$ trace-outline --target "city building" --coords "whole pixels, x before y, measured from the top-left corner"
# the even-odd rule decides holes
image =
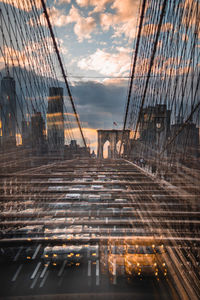
[[[77,141],[75,140],[71,140],[69,147],[74,150],[77,150],[78,144],[77,146]]]
[[[45,124],[41,114],[41,112],[37,112],[31,116],[31,141],[33,150],[38,154],[42,152],[44,147],[45,141]]]
[[[22,133],[22,145],[26,147],[27,146],[31,146],[31,126],[30,122],[26,121],[22,121],[21,123]]]
[[[4,147],[15,147],[16,145],[16,115],[17,117],[16,108],[16,95],[15,80],[7,74],[1,81],[0,113],[1,123],[1,146]]]
[[[48,106],[47,117],[47,131],[48,149],[50,153],[60,154],[63,155],[64,151],[64,125],[63,104],[63,88],[57,87],[50,87],[49,90]]]
[[[154,106],[150,106],[143,108],[140,119],[138,132],[136,140],[130,139],[129,151],[131,156],[135,161],[139,159],[151,160],[151,158],[157,156],[163,148],[163,147],[170,136],[170,129],[171,111],[167,109],[167,106],[163,104],[158,104]],[[166,150],[166,155],[168,154]]]
[[[189,122],[188,124],[184,124],[182,119],[171,126],[171,136],[176,136],[175,140],[174,141],[171,146],[171,154],[175,151],[176,156],[179,154],[180,157],[186,157],[184,158],[193,157],[197,157],[199,154],[199,130],[193,122]]]
[[[152,145],[153,148],[159,147],[163,147],[162,146],[165,141],[170,135],[170,115],[171,111],[167,110],[167,106],[165,105],[158,105],[154,106],[149,106],[143,109],[142,112],[139,125],[139,131],[140,139],[141,141],[145,141],[145,143]]]
[[[85,148],[86,147],[81,147],[77,142],[76,140],[71,140],[69,145],[65,145],[64,150],[64,155],[65,159],[80,157],[89,157],[90,155],[90,149],[89,147]]]

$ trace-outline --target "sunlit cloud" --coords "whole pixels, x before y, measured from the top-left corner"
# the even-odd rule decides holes
[[[119,87],[120,86],[127,86],[127,80],[129,79],[127,75],[127,78],[105,78],[103,81],[104,84],[109,86],[110,85],[115,85]]]
[[[112,5],[111,8],[116,12],[114,13],[102,13],[100,17],[101,27],[102,25],[103,30],[107,31],[110,27],[114,29],[114,33],[113,37],[119,37],[123,34],[129,38],[134,38],[136,34],[136,27],[137,23],[138,11],[140,1],[138,0],[125,0],[123,1],[119,0],[115,0]]]
[[[128,74],[130,67],[131,58],[130,57],[129,51],[118,51],[114,53],[110,53],[103,50],[97,49],[97,51],[89,56],[81,59],[78,63],[79,68],[85,70],[93,70],[98,72],[101,74],[109,76],[116,75],[114,76],[126,75]]]
[[[28,60],[26,56],[24,51],[22,51],[15,49],[11,47],[4,46],[2,50],[3,53],[2,54],[0,57],[0,68],[2,69],[6,66],[4,65],[13,66],[17,66],[22,65],[23,67],[28,66]]]
[[[85,137],[87,146],[88,146],[93,150],[96,152],[97,150],[97,130],[95,129],[88,128],[83,126],[82,128],[84,136]],[[73,128],[71,129],[65,129],[65,138],[67,139],[70,137],[68,136],[73,136],[77,141],[80,145],[80,146],[84,146],[81,144],[82,140],[80,134],[79,128]]]
[[[29,12],[32,10],[32,9],[34,5],[37,9],[41,9],[42,8],[41,1],[39,0],[35,0],[34,3],[32,1],[28,1],[14,0],[16,1],[10,0],[1,0],[2,3],[8,4],[13,6],[18,9]]]
[[[87,143],[90,148],[96,152],[97,152],[97,130],[95,129],[88,128],[84,127],[83,130],[84,135],[86,139]]]
[[[147,37],[151,35],[153,35],[157,32],[158,28],[158,24],[147,24],[143,26],[142,30],[142,34],[143,36],[147,36]],[[165,32],[170,31],[173,29],[173,25],[170,23],[164,23],[166,24],[162,24],[161,28],[161,32]]]
[[[187,13],[183,15],[183,19],[182,23],[184,24],[186,28],[189,26],[196,26],[196,24],[198,24],[198,28],[196,28],[198,32],[199,24],[199,12],[198,14],[195,12],[198,12],[198,7],[197,9],[198,1],[200,0],[185,0],[181,2],[180,5],[183,9]],[[188,12],[194,12],[189,14],[188,13]],[[189,19],[188,17],[189,15]]]
[[[46,47],[44,47],[45,44],[48,45],[48,55],[54,54],[54,49],[52,40],[50,37],[46,37],[46,38],[38,42],[28,41],[26,45],[25,43],[21,49],[12,47],[13,46],[6,46],[2,47],[2,51],[0,54],[0,69],[2,69],[7,65],[12,67],[16,67],[20,66],[20,67],[29,69],[30,67],[30,61],[32,65],[32,67],[35,67],[35,71],[37,74],[38,66],[38,62],[41,66],[45,67],[46,73],[52,73],[50,64],[49,66],[49,61],[47,60],[47,56]],[[64,45],[63,46],[63,41],[64,40],[56,38],[61,53],[66,54],[68,51]]]
[[[95,20],[91,16],[87,17],[83,17],[80,13],[78,9],[72,5],[71,10],[70,8],[69,14],[66,15],[64,10],[57,9],[56,7],[52,7],[49,11],[50,18],[53,25],[56,26],[60,27],[65,26],[72,23],[75,23],[74,28],[74,33],[75,33],[77,37],[79,42],[81,42],[85,39],[89,39],[91,38],[91,34],[94,30],[96,28],[96,24]]]
[[[105,10],[106,9],[106,5],[113,2],[113,0],[100,0],[102,1],[98,0],[76,0],[77,4],[81,7],[86,7],[91,6],[95,8],[93,9],[92,13],[101,12]]]

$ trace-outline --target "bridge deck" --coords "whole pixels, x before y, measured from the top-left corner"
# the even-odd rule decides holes
[[[122,160],[87,160],[83,159],[49,164],[21,171],[13,170],[13,173],[7,173],[0,176],[1,201],[0,199],[1,215],[0,222],[2,255],[0,273],[5,287],[4,296],[29,295],[35,294],[35,289],[39,288],[42,294],[56,293],[57,289],[61,293],[69,294],[78,292],[92,295],[92,291],[118,292],[144,299],[147,297],[144,289],[148,290],[148,299],[174,299],[174,295],[183,299],[192,294],[193,299],[198,299],[199,287],[198,283],[199,279],[198,267],[200,238],[199,233],[200,228],[198,194],[179,193],[176,189],[167,189],[129,162]],[[127,249],[132,246],[143,248],[143,258],[148,257],[147,246],[154,251],[154,246],[161,249],[160,254],[155,254],[156,271],[153,265],[149,266],[151,274],[147,276],[145,268],[141,266],[141,271],[130,271],[128,259],[138,257],[135,253],[130,254]],[[24,275],[27,277],[27,285],[23,284]],[[55,250],[60,248],[64,249],[61,254]],[[124,250],[119,255],[121,246]],[[124,263],[119,262],[120,256]],[[162,264],[166,265],[164,272]],[[113,270],[113,258],[115,262]],[[73,282],[69,279],[73,276]],[[186,271],[188,275],[184,277]]]

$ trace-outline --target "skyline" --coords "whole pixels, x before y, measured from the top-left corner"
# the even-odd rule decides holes
[[[90,140],[90,145],[96,148],[96,129],[113,128],[113,124],[117,123],[117,128],[121,129],[123,125],[123,114],[127,100],[128,88],[132,60],[136,41],[141,5],[139,0],[105,0],[101,1],[93,0],[48,0],[47,5],[50,18],[60,49],[75,103],[86,138]],[[172,6],[167,4],[165,17],[161,26],[157,52],[151,72],[155,79],[150,82],[147,97],[146,106],[164,101],[170,107],[172,103],[170,99],[162,99],[162,90],[160,86],[164,86],[163,79],[171,76],[174,81],[176,76],[185,77],[189,69],[189,79],[186,83],[189,89],[192,79],[195,83],[197,77],[192,76],[198,73],[190,67],[189,53],[192,43],[191,37],[193,33],[195,22],[195,13],[191,13],[190,21],[185,15],[181,18],[181,10],[185,11],[190,9],[193,2],[195,12],[196,1],[186,0],[173,5],[176,16],[172,14]],[[146,6],[143,27],[141,37],[141,49],[138,55],[132,97],[132,104],[135,116],[135,120],[130,120],[128,126],[132,126],[136,120],[138,112],[138,100],[142,94],[141,85],[145,83],[149,65],[151,48],[154,43],[158,25],[158,16],[161,9],[159,5],[154,7],[154,1],[149,1]],[[6,62],[11,70],[12,66],[20,68],[25,67],[29,73],[29,60],[38,55],[40,60],[43,74],[50,76],[50,68],[45,59],[45,52],[42,48],[44,43],[48,43],[50,54],[53,58],[53,47],[51,39],[48,33],[44,40],[35,41],[31,39],[26,41],[24,45],[4,44],[3,50],[4,57],[0,56],[0,68],[4,67]],[[31,5],[27,2],[23,4],[19,1],[3,0],[2,4],[7,6],[8,12],[11,12],[14,4],[15,13],[23,14],[27,19],[32,31],[48,30],[44,18],[40,1],[33,1]],[[177,51],[172,51],[167,42],[170,36],[172,41],[178,41]],[[199,42],[196,43],[193,65],[198,61],[199,49]],[[63,86],[62,78],[58,66],[55,66],[58,83]],[[40,102],[39,95],[30,96],[32,103]],[[72,112],[65,92],[64,100],[69,113]],[[41,81],[40,69],[34,68],[34,76],[40,76],[37,81]],[[148,39],[152,40],[152,44],[148,51],[144,51]],[[182,98],[186,103],[192,96],[188,94]],[[185,54],[181,58],[181,51],[185,47]],[[181,90],[181,78],[178,83],[179,90]],[[38,19],[33,18],[37,9]],[[47,103],[47,94],[43,100]],[[14,20],[9,19],[14,24]]]
[[[168,300],[187,299],[198,300],[200,293],[199,251],[200,247],[200,71],[200,0],[0,0],[0,249],[0,274],[1,278],[0,299],[63,299]]]

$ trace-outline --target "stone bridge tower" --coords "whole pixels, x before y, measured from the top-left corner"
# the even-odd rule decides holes
[[[116,148],[118,141],[122,140],[122,138],[123,130],[116,130],[112,129],[114,130],[97,130],[98,134],[98,146],[97,157],[102,159],[103,157],[103,149],[104,145],[108,140],[110,143],[110,148],[111,158],[116,158],[117,156],[117,150]],[[124,135],[124,140],[123,144],[127,144],[130,134],[130,130],[125,130]]]

